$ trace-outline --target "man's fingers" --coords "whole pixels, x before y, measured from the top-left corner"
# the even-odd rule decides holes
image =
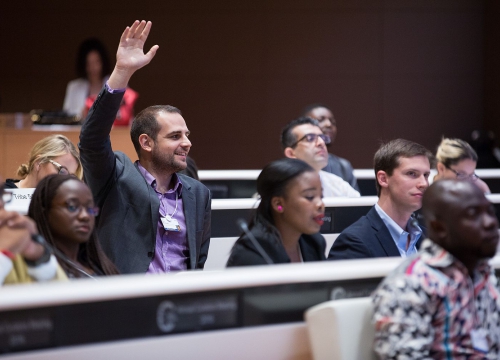
[[[129,36],[127,37],[131,38],[135,36],[134,35],[137,29],[140,24],[141,23],[138,20],[134,21],[134,22],[130,28],[129,32]]]
[[[139,25],[137,29],[135,34],[135,38],[141,38],[142,36],[143,31],[147,24],[145,20],[142,20]]]
[[[129,35],[129,38],[139,38],[142,32],[142,31],[146,24],[146,21],[142,20],[142,21],[139,22],[139,21],[134,22]]]
[[[150,30],[153,22],[149,21],[145,24],[145,26],[141,34],[141,38],[143,41],[147,41],[146,40],[149,35]]]
[[[131,28],[127,26],[123,32],[120,39],[120,43],[125,42],[126,38],[127,39],[130,29]]]
[[[156,54],[156,53],[159,48],[159,46],[158,45],[154,45],[148,52],[148,53],[144,55],[147,57],[150,62]]]

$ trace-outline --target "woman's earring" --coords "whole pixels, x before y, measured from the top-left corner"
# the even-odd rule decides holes
[[[280,205],[278,205],[277,209],[280,213],[283,209],[284,208]]]

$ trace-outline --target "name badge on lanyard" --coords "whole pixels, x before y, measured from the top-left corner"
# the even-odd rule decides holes
[[[180,226],[177,220],[168,215],[164,216],[166,217],[161,217],[160,219],[165,230],[167,231],[171,231],[180,232],[181,230]]]

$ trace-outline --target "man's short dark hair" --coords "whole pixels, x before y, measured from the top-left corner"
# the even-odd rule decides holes
[[[331,112],[333,115],[333,112],[331,108],[326,105],[322,103],[315,103],[313,104],[308,105],[303,109],[302,114],[302,116],[306,116],[313,110],[317,108],[325,108]]]
[[[409,158],[417,156],[425,156],[429,161],[431,168],[434,167],[434,156],[430,151],[420,144],[404,139],[396,139],[383,144],[382,144],[375,154],[374,159],[374,167],[377,193],[380,197],[381,188],[376,175],[379,171],[384,171],[387,175],[391,176],[393,172],[399,165],[399,158],[403,157],[405,158]]]
[[[130,132],[131,137],[134,147],[139,158],[140,158],[140,152],[141,146],[139,142],[139,137],[141,134],[145,134],[149,136],[156,143],[157,136],[161,126],[157,123],[156,117],[160,112],[175,113],[182,115],[180,110],[174,106],[168,105],[155,105],[147,108],[141,111],[133,120]]]
[[[308,124],[319,127],[319,123],[317,120],[307,117],[300,117],[290,122],[282,129],[281,136],[281,142],[283,150],[287,148],[292,146],[298,139],[296,137],[292,132],[294,128],[301,125]]]

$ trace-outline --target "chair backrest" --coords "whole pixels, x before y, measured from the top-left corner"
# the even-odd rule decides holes
[[[329,301],[315,306],[307,310],[305,314],[311,347],[314,360],[321,360],[326,359],[333,360],[365,360],[376,359],[375,354],[372,349],[374,334],[374,326],[371,322],[372,313],[373,313],[371,297],[347,299]]]

